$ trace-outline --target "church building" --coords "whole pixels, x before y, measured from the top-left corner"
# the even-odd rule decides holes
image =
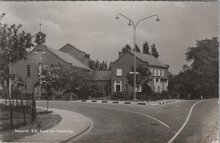
[[[49,47],[45,44],[45,40],[46,36],[44,33],[40,32],[39,31],[36,35],[36,39],[35,41],[37,44],[32,50],[28,52],[26,56],[22,59],[12,63],[12,73],[15,74],[19,75],[23,79],[25,86],[26,89],[28,94],[34,93],[36,97],[40,97],[43,92],[43,91],[39,83],[39,70],[41,65],[61,64],[67,67],[71,66],[78,69],[82,70],[91,71],[91,69],[80,60],[72,56],[66,52],[62,52],[62,50],[57,50],[53,48]],[[16,81],[13,81],[12,84],[16,84]],[[65,51],[66,48],[64,46],[63,50]]]

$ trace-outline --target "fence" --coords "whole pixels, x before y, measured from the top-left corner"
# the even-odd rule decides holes
[[[10,99],[6,93],[4,96],[4,100],[1,100],[0,109],[0,119],[1,123],[0,126],[0,130],[4,130],[17,128],[17,127],[25,125],[35,120],[36,118],[36,103],[33,94],[21,93],[13,93]]]

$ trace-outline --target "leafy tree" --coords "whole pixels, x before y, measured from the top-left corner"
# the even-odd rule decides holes
[[[42,65],[41,68],[41,77],[40,75],[41,82],[40,84],[46,89],[47,93],[47,110],[48,112],[49,102],[49,98],[51,94],[51,91],[50,91],[53,86],[57,86],[56,83],[57,85],[56,81],[57,83],[59,76],[59,70],[61,70],[57,67],[53,65],[49,66],[45,65]]]
[[[140,65],[136,68],[136,87],[140,87],[140,86],[144,87],[147,83],[148,85],[148,82],[152,80],[151,76],[151,72],[150,71],[146,66]],[[126,76],[129,86],[130,84],[133,88],[134,86],[134,73],[132,73],[128,72]],[[134,71],[134,68],[132,68],[132,71]]]
[[[186,60],[192,64],[189,66],[184,65],[183,67],[183,71],[182,71],[177,75],[170,77],[169,78],[169,84],[168,88],[172,91],[177,92],[182,96],[180,97],[196,98],[200,98],[202,94],[204,98],[213,97],[218,97],[218,68],[219,70],[218,63],[218,45],[219,45],[218,41],[216,37],[213,37],[215,38],[197,41],[196,46],[192,47],[189,47],[186,53]]]
[[[49,94],[50,92],[50,90],[53,89],[56,91],[61,92],[65,94],[67,94],[71,96],[75,94],[76,93],[81,96],[81,95],[84,96],[88,97],[89,96],[89,92],[93,92],[93,95],[98,92],[98,87],[94,79],[94,75],[83,70],[74,68],[72,67],[68,68],[64,68],[62,65],[58,64],[59,65],[44,66],[46,67],[42,73],[42,84],[48,91]],[[48,98],[51,95],[47,95]]]
[[[151,47],[151,54],[156,58],[160,57],[159,56],[159,54],[155,46],[155,44],[152,44]]]
[[[135,44],[135,52],[136,52],[140,53],[141,51],[137,44]]]
[[[194,47],[189,47],[186,54],[186,60],[193,63],[191,65],[193,75],[198,87],[202,95],[207,97],[209,96],[213,97],[217,97],[218,95],[218,77],[219,77],[218,73],[219,67],[218,68],[219,62],[218,49],[219,43],[217,37],[213,37],[212,39],[208,39],[197,41],[196,46]]]
[[[131,51],[133,49],[129,46],[131,45],[126,44],[125,47],[123,47],[121,51],[124,53],[128,52],[126,51]]]
[[[150,48],[147,41],[145,41],[145,43],[143,45],[143,53],[146,54],[150,54],[149,50]]]
[[[108,65],[107,62],[104,61],[100,62],[98,61],[100,60],[93,61],[95,60],[90,59],[92,60],[89,60],[89,68],[93,69],[91,70],[100,71],[104,71],[108,69]]]
[[[21,24],[17,25],[14,24],[10,26],[6,24],[1,24],[0,22],[0,72],[1,81],[2,83],[5,79],[8,83],[9,77],[12,75],[9,75],[9,62],[13,63],[14,62],[20,59],[25,58],[25,54],[27,53],[27,49],[32,47],[31,46],[33,45],[31,40],[32,38],[31,34],[24,32],[26,31],[21,30],[22,25]]]

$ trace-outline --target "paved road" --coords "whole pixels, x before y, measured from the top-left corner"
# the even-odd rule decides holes
[[[66,102],[63,101],[59,102],[50,102],[50,107],[64,109],[81,113],[88,117],[92,119],[94,123],[93,129],[87,134],[77,140],[68,142],[81,143],[165,143],[169,141],[183,125],[190,110],[192,105],[199,101],[194,100],[189,101],[180,101],[176,103],[159,106],[123,105],[115,104],[93,103],[88,103]],[[206,143],[207,139],[206,138],[202,139],[202,137],[205,133],[207,135],[216,131],[217,125],[218,109],[217,100],[207,100],[196,105],[187,124],[174,141],[176,143],[185,143],[189,142],[198,143]],[[41,102],[37,104],[40,106],[46,106],[46,102]],[[214,138],[210,136],[208,143]]]

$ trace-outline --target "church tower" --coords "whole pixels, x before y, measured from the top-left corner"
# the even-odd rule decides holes
[[[40,31],[40,33],[39,31],[36,35],[35,43],[38,45],[45,45],[45,42],[46,34],[45,34]]]

